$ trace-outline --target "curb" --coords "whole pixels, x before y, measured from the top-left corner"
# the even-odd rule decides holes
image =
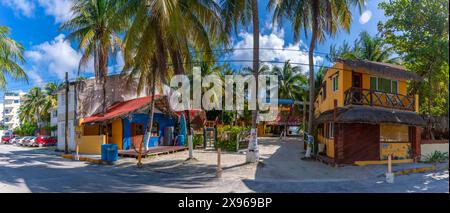
[[[406,175],[414,173],[421,173],[434,170],[437,170],[437,166],[428,166],[424,167],[408,169],[401,170],[394,173],[397,176]]]
[[[113,163],[106,162],[99,159],[90,158],[88,157],[84,157],[80,156],[79,159],[79,161],[84,161],[96,164],[101,164],[112,165]],[[63,158],[75,160],[75,156],[72,154],[62,154],[61,157]]]

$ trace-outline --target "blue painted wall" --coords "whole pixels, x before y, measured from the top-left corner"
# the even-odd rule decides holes
[[[140,123],[144,124],[144,129],[146,129],[149,116],[146,114],[132,114],[132,115],[128,117],[123,119],[123,146],[124,150],[131,149],[131,124],[136,123]],[[176,118],[172,118],[161,113],[155,113],[153,118],[154,122],[160,123],[159,124],[159,129],[158,129],[160,137],[152,137],[151,138],[149,144],[147,141],[146,146],[149,147],[157,146],[161,136],[165,135],[164,134],[164,128],[168,127],[175,126],[176,122]]]

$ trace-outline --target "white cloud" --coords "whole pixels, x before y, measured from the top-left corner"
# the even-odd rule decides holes
[[[66,21],[70,19],[72,16],[71,8],[73,4],[72,0],[39,0],[39,5],[44,8],[45,14],[50,15],[54,17],[56,23],[61,23]]]
[[[372,12],[369,10],[365,10],[367,11],[364,11],[361,15],[359,19],[359,23],[364,25],[365,24],[369,21],[370,21],[370,20],[372,16]]]
[[[13,10],[16,15],[22,15],[26,17],[32,17],[34,14],[35,5],[33,1],[27,0],[1,0],[1,4],[5,6],[9,7]]]
[[[39,86],[39,87],[44,85],[45,84],[44,81],[37,71],[34,68],[28,71],[27,72],[28,77],[31,79],[35,86]]]
[[[39,74],[47,73],[48,76],[56,76],[58,79],[63,80],[65,76],[65,71],[69,72],[69,76],[75,76],[78,71],[78,65],[81,58],[81,54],[71,47],[69,41],[65,40],[65,35],[60,34],[51,41],[42,43],[34,46],[29,50],[25,51],[25,56],[28,62],[36,73],[32,73],[30,77],[34,80],[39,80],[35,75],[33,79],[34,74],[38,75]],[[88,68],[87,66],[86,71],[92,71],[92,64],[94,63],[89,63]]]
[[[56,23],[60,23],[68,20],[71,18],[72,14],[70,10],[73,4],[73,0],[37,0],[39,1],[33,0],[0,0],[3,5],[9,7],[18,15],[22,15],[26,17],[33,17],[37,6],[43,8],[46,15],[53,16]]]
[[[292,43],[286,44],[284,38],[284,34],[283,30],[279,31],[273,31],[272,33],[264,35],[260,35],[260,61],[272,61],[283,62],[288,60],[292,63],[299,63],[294,65],[302,67],[302,72],[305,73],[309,70],[308,63],[309,65],[308,52],[302,49],[303,45],[302,40],[298,43]],[[252,60],[253,35],[247,32],[243,32],[238,35],[242,40],[236,42],[233,46],[234,50],[229,59],[234,60]],[[317,64],[321,63],[324,59],[320,56],[314,56],[314,63]],[[244,66],[251,66],[251,62],[237,63]],[[269,64],[272,65],[282,65],[280,64]],[[271,50],[265,49],[270,48]]]

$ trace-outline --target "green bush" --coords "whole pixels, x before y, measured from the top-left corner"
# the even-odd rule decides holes
[[[240,133],[251,130],[250,129],[250,127],[246,127],[234,126],[227,125],[220,129],[220,131],[221,133],[226,132],[228,136],[227,138],[222,138],[217,142],[216,147],[217,148],[221,147],[220,148],[225,151],[234,151],[236,150],[237,136]],[[244,147],[239,146],[242,148]]]
[[[194,133],[193,138],[193,146],[194,148],[199,146],[203,146],[203,135],[199,134],[195,135]],[[189,144],[185,143],[186,146],[189,146],[187,145]]]
[[[434,151],[434,152],[425,156],[424,162],[429,163],[439,163],[444,162],[448,160],[448,152],[446,152]]]
[[[34,135],[35,130],[37,129],[37,125],[33,123],[25,123],[16,128],[12,131],[16,134],[23,136],[29,136]]]

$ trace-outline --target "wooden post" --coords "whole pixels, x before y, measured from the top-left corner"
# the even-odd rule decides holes
[[[388,157],[388,172],[386,174],[386,182],[389,183],[394,183],[394,176],[395,176],[393,172],[392,174],[392,154],[389,154]]]
[[[392,154],[389,154],[388,157],[388,173],[392,173]]]
[[[65,75],[65,81],[66,85],[65,90],[65,140],[64,153],[67,154],[69,153],[68,146],[68,117],[69,119],[68,112],[68,105],[69,97],[68,99],[69,93],[69,85],[68,76],[68,72],[66,72]]]
[[[337,114],[337,101],[335,98],[333,101],[333,122],[337,121],[336,120]]]
[[[373,106],[373,91],[371,90],[369,90],[370,98],[370,105]]]
[[[217,167],[216,176],[217,178],[221,178],[222,176],[221,161],[221,149],[220,146],[217,150]]]

